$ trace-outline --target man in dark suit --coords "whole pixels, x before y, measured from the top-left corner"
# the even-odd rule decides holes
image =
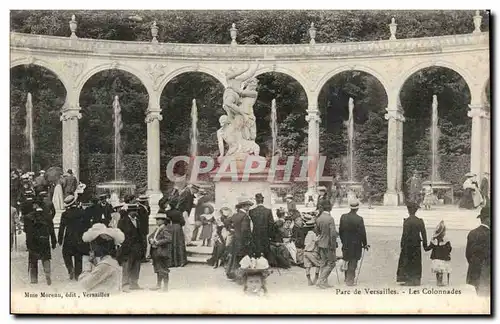
[[[46,216],[49,217],[52,222],[55,216],[56,212],[56,211],[54,206],[46,191],[42,191],[38,194],[40,199],[43,206],[42,207],[44,210]]]
[[[321,214],[320,206],[321,206],[323,201],[330,201],[329,196],[328,198],[327,188],[324,186],[319,186],[317,189],[319,194],[316,205],[316,211],[318,211],[318,214]]]
[[[227,221],[227,227],[233,234],[232,242],[230,248],[229,254],[231,255],[228,266],[226,268],[226,276],[230,279],[234,279],[236,276],[236,270],[240,267],[239,263],[243,257],[252,253],[252,222],[248,214],[249,209],[253,204],[250,200],[244,196],[238,197],[238,202],[234,207],[238,210]]]
[[[364,223],[363,218],[357,214],[359,206],[359,202],[357,199],[353,199],[349,204],[351,209],[349,213],[341,215],[339,229],[339,234],[342,244],[343,259],[347,264],[347,269],[345,273],[345,281],[348,286],[354,286],[355,272],[357,267],[358,261],[361,257],[363,248],[368,249],[365,226]]]
[[[47,191],[48,190],[48,186],[49,184],[45,176],[45,171],[43,170],[41,170],[39,176],[34,179],[34,189],[36,193],[39,193],[43,191]]]
[[[191,233],[192,227],[189,221],[189,216],[194,205],[194,201],[195,195],[198,191],[199,187],[193,184],[189,184],[180,190],[176,209],[182,213],[185,220],[185,225],[183,229],[185,235],[186,245],[191,246],[195,245],[191,242],[192,235]]]
[[[204,205],[210,202],[210,197],[206,195],[206,193],[204,189],[200,189],[198,193],[199,195],[198,199],[197,200],[194,215],[194,220],[195,222],[191,239],[192,242],[196,241],[198,237],[199,228],[202,226],[201,217],[201,216],[204,212]]]
[[[102,194],[100,195],[99,196],[99,201],[97,205],[97,208],[98,212],[92,220],[92,224],[98,223],[102,223],[106,225],[108,227],[110,223],[112,218],[113,208],[110,203],[107,202],[108,195],[106,194]]]
[[[320,274],[317,286],[322,289],[330,288],[331,287],[328,283],[328,278],[335,266],[336,259],[337,233],[334,220],[330,213],[332,208],[332,206],[329,200],[322,200],[319,207],[322,212],[316,220],[316,230],[318,237],[317,245],[318,247],[320,259]]]
[[[140,230],[141,226],[138,217],[138,209],[137,205],[131,204],[126,204],[120,212],[121,217],[118,223],[118,227],[125,235],[125,240],[122,244],[117,258],[122,266],[123,271],[122,288],[124,292],[128,292],[130,290],[140,290],[138,283],[140,272],[141,262],[144,252],[143,247],[142,234]]]
[[[490,297],[491,256],[490,243],[491,238],[490,221],[490,206],[488,205],[483,207],[478,217],[481,221],[481,225],[475,229],[469,232],[467,237],[466,254],[466,258],[469,264],[467,274],[466,283],[474,286],[477,294],[480,296]]]
[[[82,240],[82,235],[87,229],[91,227],[89,219],[85,217],[84,211],[80,207],[76,196],[70,195],[64,199],[64,204],[66,209],[62,214],[58,234],[58,241],[59,245],[62,245],[62,253],[65,265],[69,275],[70,280],[77,280],[82,271],[83,255],[88,253],[88,243],[84,243]]]
[[[149,232],[149,217],[151,213],[151,209],[149,205],[148,196],[146,195],[140,195],[137,199],[137,204],[139,208],[138,211],[138,216],[140,227],[140,231],[143,237],[143,251],[146,252],[147,250],[147,236]],[[147,262],[146,253],[144,253],[143,257],[142,262]]]
[[[272,239],[273,235],[272,231],[274,227],[274,220],[271,209],[269,209],[263,206],[264,200],[263,194],[259,193],[255,195],[257,206],[249,211],[249,215],[252,221],[253,225],[252,235],[254,247],[254,253],[256,257],[263,256],[267,259],[269,259],[270,247],[270,240]]]

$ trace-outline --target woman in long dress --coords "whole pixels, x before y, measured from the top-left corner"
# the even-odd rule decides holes
[[[64,196],[62,186],[63,179],[62,176],[61,176],[56,185],[54,189],[53,197],[52,198],[52,202],[56,210],[64,210]]]
[[[171,267],[184,267],[187,263],[187,253],[184,234],[182,227],[186,224],[183,216],[181,212],[176,209],[175,210],[176,202],[170,201],[165,204],[167,217],[170,219],[172,228],[172,248]]]
[[[479,192],[477,181],[474,180],[475,175],[471,173],[466,174],[467,179],[464,181],[463,186],[464,191],[461,199],[459,203],[459,207],[467,209],[473,209],[480,205],[481,201],[481,195]]]
[[[404,220],[403,227],[403,231],[400,244],[401,250],[398,264],[397,275],[397,282],[402,283],[408,286],[416,286],[420,285],[422,272],[422,254],[421,256],[422,244],[425,250],[428,245],[424,221],[420,218],[416,217],[416,213],[420,205],[413,203],[409,203],[407,206],[409,217]]]

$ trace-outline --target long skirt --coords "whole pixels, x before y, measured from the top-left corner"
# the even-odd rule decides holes
[[[215,240],[211,258],[207,260],[207,264],[211,265],[215,265],[217,261],[221,260],[224,261],[225,249],[226,249],[224,240]]]
[[[184,233],[180,224],[172,224],[172,248],[171,267],[184,267],[187,263],[187,254],[185,242]]]
[[[201,238],[199,239],[204,240],[210,239],[212,238],[213,230],[213,224],[211,223],[207,224],[203,224],[201,234]]]
[[[474,190],[470,188],[466,188],[464,192],[461,199],[460,198],[459,207],[461,208],[470,209],[474,209],[475,207],[474,208],[473,192]]]
[[[57,184],[55,187],[52,199],[52,202],[56,211],[60,210],[64,210],[64,201],[63,192],[61,184]]]
[[[397,282],[402,282],[406,283],[410,285],[420,285],[422,270],[421,245],[416,246],[403,246],[400,255],[398,264],[397,275]]]
[[[270,257],[268,261],[269,261],[270,266],[274,267],[283,268],[287,269],[291,267],[293,260],[293,259],[288,250],[283,244],[271,244],[270,247]]]

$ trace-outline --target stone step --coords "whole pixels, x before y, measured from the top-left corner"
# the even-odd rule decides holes
[[[202,264],[206,264],[206,262],[210,257],[211,256],[195,254],[193,255],[188,255],[187,259],[189,263],[195,263]]]
[[[213,250],[213,247],[194,246],[187,246],[186,248],[188,255],[211,255]]]

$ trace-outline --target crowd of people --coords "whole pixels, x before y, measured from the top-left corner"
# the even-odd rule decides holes
[[[59,182],[63,193],[63,209],[57,234],[54,228],[55,207],[53,201],[57,190],[53,190],[50,198],[50,184],[41,185],[35,178],[22,176],[18,198],[12,203],[11,214],[20,211],[28,252],[29,277],[32,284],[38,283],[38,261],[41,261],[47,284],[52,285],[50,263],[52,250],[58,245],[62,246],[62,255],[69,279],[79,281],[87,291],[101,291],[109,293],[121,291],[140,290],[139,281],[142,263],[151,261],[158,280],[153,290],[168,291],[170,268],[186,266],[187,262],[187,247],[200,240],[203,246],[212,247],[212,255],[206,262],[215,268],[223,266],[228,279],[242,284],[246,292],[266,294],[265,278],[270,275],[269,268],[289,268],[293,265],[305,268],[306,284],[323,289],[331,287],[327,279],[335,268],[343,272],[346,286],[356,285],[365,251],[369,250],[364,220],[358,213],[360,202],[356,197],[349,197],[350,211],[340,217],[338,231],[331,212],[336,195],[329,195],[325,187],[320,186],[315,212],[299,212],[291,194],[286,197],[287,209],[279,209],[274,217],[272,210],[264,206],[264,196],[258,192],[253,199],[246,196],[239,196],[233,212],[231,206],[224,206],[216,212],[205,190],[193,184],[178,183],[158,201],[159,210],[155,216],[156,227],[150,232],[149,221],[151,214],[148,195],[125,195],[122,205],[114,206],[110,205],[108,193],[90,199],[90,203],[84,208],[78,193],[78,185],[72,184],[73,193],[60,183],[79,183],[75,180]],[[446,235],[446,225],[441,221],[428,243],[424,221],[416,216],[421,197],[412,197],[411,189],[407,204],[409,217],[404,220],[396,282],[411,286],[420,285],[422,270],[422,250],[431,252],[432,268],[438,286],[448,284],[451,271],[450,261],[452,246]],[[475,286],[479,294],[489,294],[489,230],[490,208],[488,203],[480,212],[481,226],[471,232],[468,237],[466,256],[469,266],[466,282]],[[69,169],[63,178],[73,176]],[[189,221],[191,213],[194,219],[194,225]],[[341,255],[336,254],[340,246]],[[314,277],[310,272],[314,267]]]

